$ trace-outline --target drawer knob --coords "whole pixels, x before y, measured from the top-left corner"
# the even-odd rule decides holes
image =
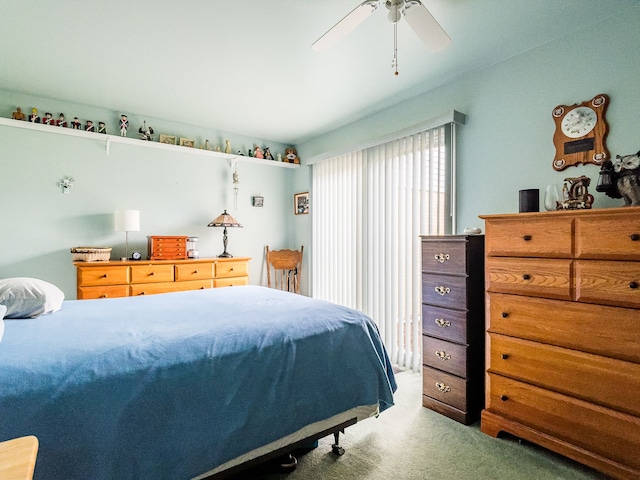
[[[435,290],[439,295],[443,296],[451,292],[449,287],[441,286],[437,286],[436,285]]]
[[[531,279],[531,275],[527,274],[523,274],[522,276],[523,280],[529,280]]]
[[[103,294],[99,297],[102,298],[106,298],[109,296],[107,294]]]
[[[451,388],[443,383],[437,382],[435,385],[439,391],[443,393],[447,393],[451,391]]]
[[[530,235],[524,235],[523,238],[524,241],[530,241],[532,238],[532,236]]]
[[[155,272],[151,272],[150,271],[149,276],[154,276],[155,274]]]
[[[501,353],[501,358],[505,360],[509,358],[509,355],[504,353],[502,355]]]
[[[640,240],[640,234],[635,233],[630,235],[630,239],[633,241],[637,241]]]
[[[108,278],[108,274],[104,273],[106,274],[103,274],[101,278]]]
[[[502,319],[503,318],[507,318],[509,317],[509,313],[507,312],[501,312]]]
[[[441,361],[446,361],[451,359],[451,355],[447,353],[444,351],[436,351],[435,354]]]
[[[198,270],[196,270],[192,273],[197,274],[198,274]]]
[[[451,258],[449,254],[439,253],[438,253],[434,255],[435,260],[439,262],[439,263],[443,263]]]
[[[508,396],[506,395],[501,395],[500,398],[500,400],[505,401],[509,400],[508,399]]]
[[[441,328],[446,328],[451,326],[451,325],[450,321],[446,320],[443,318],[436,318],[434,321],[437,326]]]
[[[629,283],[629,288],[633,289],[637,289],[639,285],[637,282],[633,281]]]
[[[145,295],[145,292],[143,291],[138,294],[140,295]]]

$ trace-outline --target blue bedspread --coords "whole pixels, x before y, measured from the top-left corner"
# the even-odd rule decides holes
[[[395,382],[389,361],[373,321],[359,312],[325,302],[264,287],[248,286],[102,300],[65,301],[60,312],[29,320],[5,320],[5,332],[0,347],[0,441],[33,433],[40,441],[35,480],[189,479],[250,450],[292,433],[310,423],[330,417],[355,406],[379,404],[381,411],[392,405]]]

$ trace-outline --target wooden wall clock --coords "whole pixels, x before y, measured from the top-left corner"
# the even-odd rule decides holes
[[[555,124],[554,142],[556,153],[553,163],[553,168],[558,171],[574,165],[591,163],[599,165],[605,160],[610,158],[606,145],[606,139],[608,132],[608,126],[605,119],[606,110],[609,103],[609,97],[605,94],[599,94],[592,99],[579,104],[575,104],[570,106],[560,105],[554,108],[552,114]]]

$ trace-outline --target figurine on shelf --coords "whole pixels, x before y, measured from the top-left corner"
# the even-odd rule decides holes
[[[63,113],[60,113],[56,124],[59,128],[60,127],[66,128],[68,124]]]
[[[37,108],[34,107],[32,110],[32,114],[29,117],[29,121],[33,123],[40,123],[41,120],[39,116],[38,117],[38,112]]]
[[[140,135],[142,140],[150,141],[154,140],[152,136],[154,132],[152,128],[147,126],[146,121],[144,121],[142,126],[140,127],[138,131]]]
[[[107,131],[106,127],[105,122],[99,122],[98,127],[98,133],[105,134],[107,133]]]
[[[284,162],[288,163],[299,164],[300,164],[300,160],[298,156],[297,151],[294,147],[289,147],[285,149],[285,153]]]
[[[640,206],[640,151],[635,154],[627,155],[623,156],[617,155],[614,161],[606,160],[602,163],[599,180],[595,190],[603,193],[612,198],[623,198],[626,206]]]
[[[248,155],[249,157],[253,157],[254,155],[254,153],[252,149],[248,149]]]
[[[212,150],[212,147],[208,139],[205,140],[204,149],[210,151]]]
[[[71,123],[71,128],[79,130],[81,128],[81,124],[78,118],[79,117],[74,117],[74,119]]]
[[[215,150],[217,152],[221,152],[221,147],[218,145],[216,145]]]
[[[563,195],[563,200],[559,202],[558,209],[566,210],[583,209],[590,209],[594,199],[592,195],[588,193],[588,187],[591,181],[589,177],[583,176],[572,178],[564,178]]]
[[[20,107],[19,108],[18,106],[16,111],[12,113],[12,119],[24,121],[22,120],[25,120],[25,115],[22,111]]]
[[[122,114],[121,114],[119,123],[120,129],[120,136],[126,137],[127,135],[127,131],[129,123],[127,116],[128,115]]]
[[[85,131],[90,132],[95,132],[95,126],[94,126],[92,121],[88,120],[85,126]]]
[[[278,162],[281,162],[282,160],[282,155],[279,153],[278,152],[276,157]]]
[[[268,160],[274,160],[273,156],[270,151],[270,149],[269,147],[265,147],[264,154],[264,158]]]
[[[231,145],[229,140],[225,140],[225,148],[224,153],[230,154],[231,152]]]
[[[46,125],[55,125],[55,122],[51,113],[47,112],[46,114],[45,112],[45,117],[43,118],[42,123]]]
[[[257,158],[262,159],[264,158],[264,154],[263,151],[260,146],[256,146],[254,152],[254,157]]]

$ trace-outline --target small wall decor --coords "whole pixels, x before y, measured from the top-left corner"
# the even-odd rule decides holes
[[[58,184],[59,187],[62,188],[62,192],[66,194],[70,193],[70,189],[72,188],[75,181],[72,177],[68,176],[69,177],[64,177]]]
[[[296,215],[305,214],[309,214],[309,192],[305,192],[299,193],[294,194],[294,214]]]
[[[255,207],[263,207],[264,199],[264,197],[262,196],[253,196],[252,199],[252,205]]]
[[[636,206],[640,205],[640,150],[636,154],[626,155],[623,156],[617,155],[613,162],[608,160],[603,162],[600,173],[599,181],[596,187],[596,191],[601,192],[612,198],[623,198],[626,206]]]
[[[160,134],[159,141],[159,143],[167,144],[172,145],[176,145],[176,137],[174,136],[164,134]]]

